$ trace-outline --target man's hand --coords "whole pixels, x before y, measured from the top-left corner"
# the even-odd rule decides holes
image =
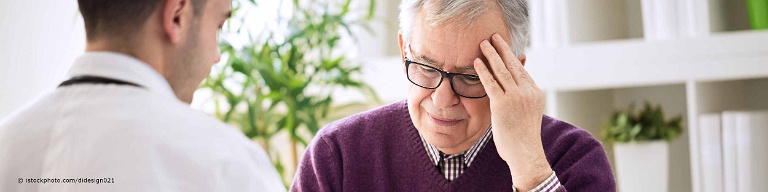
[[[492,125],[492,132],[499,155],[507,162],[516,188],[523,191],[531,190],[548,178],[553,173],[545,156],[541,139],[541,125],[545,99],[544,93],[539,89],[525,69],[520,61],[513,53],[509,45],[496,33],[489,41],[483,41],[480,45],[481,50],[488,60],[488,66],[479,58],[474,61],[474,67],[478,74],[490,100]]]

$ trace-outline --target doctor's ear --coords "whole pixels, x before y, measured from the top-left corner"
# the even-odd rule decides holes
[[[518,60],[520,61],[523,66],[525,66],[527,58],[525,54],[520,54],[522,55],[518,56]]]
[[[191,19],[187,12],[191,11],[190,4],[189,0],[167,0],[164,7],[162,9],[162,21],[163,29],[169,39],[173,43],[179,43],[183,39],[185,34],[184,30],[190,22],[189,20]]]

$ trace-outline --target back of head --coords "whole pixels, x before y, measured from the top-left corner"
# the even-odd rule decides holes
[[[92,41],[103,38],[126,38],[131,37],[139,32],[152,14],[158,7],[163,5],[164,0],[78,0],[78,6],[84,20],[86,31],[87,41]],[[202,12],[205,0],[193,0],[192,5],[196,16]]]
[[[217,48],[218,31],[231,13],[231,0],[78,0],[79,8],[84,20],[87,39],[86,52],[114,52],[124,54],[135,58],[150,66],[163,76],[179,99],[190,103],[195,89],[208,74],[212,65],[218,62],[220,55]]]

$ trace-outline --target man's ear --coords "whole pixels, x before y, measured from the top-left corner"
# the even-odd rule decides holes
[[[399,30],[398,33],[398,43],[401,55],[401,64],[405,62],[404,57],[405,59],[406,53],[404,45],[403,36],[402,30]],[[404,65],[403,66],[403,70],[404,74],[406,73],[406,69]]]
[[[401,55],[401,58],[403,61],[406,55],[403,38],[403,35],[402,30],[399,30],[398,33],[398,43]]]
[[[525,54],[521,54],[518,58],[523,66],[525,66],[527,58]]]
[[[182,17],[185,9],[189,4],[189,0],[167,0],[164,7],[162,11],[163,18],[162,23],[164,31],[168,36],[171,42],[175,44],[180,42],[184,35],[184,28],[187,22],[187,21],[182,22],[184,18]]]

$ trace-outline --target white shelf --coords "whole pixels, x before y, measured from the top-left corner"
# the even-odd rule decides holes
[[[577,45],[569,47],[531,50],[527,53],[528,59],[526,68],[543,90],[576,90],[639,86],[660,84],[683,83],[690,81],[707,81],[751,78],[768,76],[768,31],[744,31],[715,34],[707,38],[680,39],[661,42],[648,42],[641,40],[623,40]]]
[[[545,1],[531,1],[531,47],[527,52],[527,70],[547,95],[546,113],[584,128],[600,139],[601,122],[615,110],[624,109],[631,101],[639,104],[645,101],[662,104],[668,115],[684,114],[684,134],[670,145],[670,158],[669,191],[702,191],[702,181],[700,177],[699,159],[695,158],[700,150],[697,138],[697,121],[700,114],[732,110],[768,109],[768,76],[768,31],[744,31],[750,29],[746,1],[712,0],[549,0]],[[604,145],[613,165],[612,145]]]
[[[640,39],[617,40],[583,44],[557,48],[542,48],[528,51],[528,59],[526,68],[537,83],[547,94],[547,113],[588,130],[597,138],[601,137],[600,124],[615,110],[624,109],[631,103],[641,104],[645,101],[661,104],[669,117],[676,115],[684,115],[684,134],[670,144],[670,182],[669,191],[700,191],[699,160],[691,157],[699,152],[698,139],[692,136],[697,134],[696,121],[700,114],[732,110],[745,110],[768,109],[768,65],[768,31],[738,31],[716,33],[708,37],[680,39],[654,42]],[[609,158],[613,164],[612,146],[605,144]]]

